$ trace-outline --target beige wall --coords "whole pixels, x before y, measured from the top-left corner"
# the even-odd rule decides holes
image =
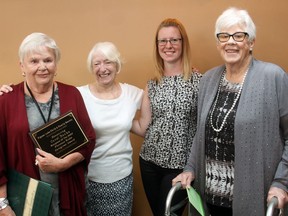
[[[168,17],[177,18],[183,22],[189,35],[192,48],[193,64],[203,72],[221,63],[220,59],[216,50],[213,34],[215,20],[220,13],[229,6],[235,6],[247,8],[257,26],[257,38],[254,53],[255,57],[266,61],[270,61],[278,64],[286,70],[288,69],[287,53],[288,49],[288,23],[287,12],[288,2],[284,0],[240,0],[141,0],[53,0],[49,1],[39,0],[0,0],[0,25],[1,29],[0,36],[0,84],[23,81],[18,65],[17,53],[19,44],[26,35],[36,31],[43,32],[53,37],[58,43],[62,52],[62,59],[59,64],[57,79],[77,86],[92,82],[94,78],[86,71],[86,56],[95,43],[101,41],[111,41],[116,44],[126,61],[122,71],[119,76],[119,81],[129,83],[144,88],[147,79],[153,76],[152,48],[154,33],[161,20]],[[138,157],[142,139],[132,134],[132,139],[134,151],[134,171],[135,181],[134,216],[140,216],[151,215],[144,193],[139,172]]]

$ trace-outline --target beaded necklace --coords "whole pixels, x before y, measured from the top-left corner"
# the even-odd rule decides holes
[[[243,85],[245,81],[246,76],[249,70],[249,66],[245,73],[239,90],[235,99],[234,99],[233,103],[231,107],[228,111],[224,117],[223,121],[220,126],[219,128],[214,127],[213,122],[213,116],[215,109],[216,105],[217,105],[220,92],[224,78],[226,74],[226,67],[222,74],[220,84],[219,82],[218,90],[215,102],[214,103],[212,111],[210,117],[210,124],[213,129],[215,132],[219,132],[223,129],[224,125],[226,122],[227,118],[235,106],[237,102],[240,97],[242,91]]]

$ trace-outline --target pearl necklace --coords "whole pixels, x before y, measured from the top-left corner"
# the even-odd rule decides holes
[[[227,118],[235,106],[237,102],[240,97],[242,91],[243,85],[245,81],[246,76],[249,70],[249,66],[247,70],[245,73],[239,90],[235,99],[234,100],[232,105],[228,112],[226,114],[219,128],[214,127],[212,117],[214,113],[216,105],[217,105],[220,92],[221,88],[226,72],[226,67],[222,74],[221,80],[218,87],[218,90],[215,102],[214,103],[212,111],[210,117],[210,122],[211,126],[215,132],[219,132],[223,129],[224,125],[226,122]]]

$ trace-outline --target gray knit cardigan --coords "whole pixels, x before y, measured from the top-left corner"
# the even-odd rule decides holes
[[[253,59],[244,84],[237,111],[235,121],[235,131],[234,135],[235,153],[235,165],[233,199],[233,216],[260,216],[265,215],[267,203],[266,201],[268,191],[271,185],[281,188],[288,192],[288,75],[277,65]],[[204,201],[205,179],[205,124],[208,112],[216,95],[221,76],[225,67],[224,65],[212,69],[205,73],[201,81],[198,102],[198,111],[197,130],[192,147],[190,156],[187,164],[184,169],[186,171],[191,171],[196,175],[193,185],[200,194]]]

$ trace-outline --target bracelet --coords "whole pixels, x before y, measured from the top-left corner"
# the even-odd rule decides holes
[[[0,211],[6,208],[9,204],[9,202],[7,198],[0,198]]]

